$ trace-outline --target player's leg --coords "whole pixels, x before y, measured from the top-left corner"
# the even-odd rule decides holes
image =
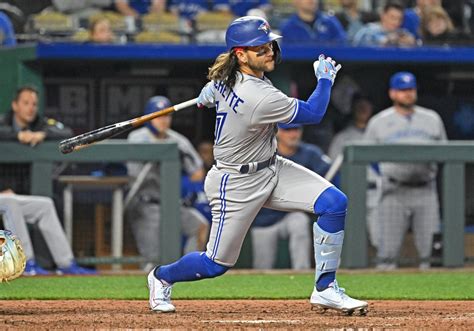
[[[276,223],[269,226],[259,227],[252,227],[250,231],[252,238],[252,261],[254,269],[270,269],[274,267],[276,259],[277,246],[278,242],[278,234],[281,220]]]
[[[430,267],[430,259],[432,248],[433,235],[440,230],[440,223],[439,204],[435,186],[434,188],[425,188],[418,190],[420,192],[417,196],[417,200],[411,201],[417,206],[413,206],[413,230],[415,238],[415,243],[421,261],[419,266],[422,270]]]
[[[278,183],[269,200],[265,206],[277,209],[308,212],[318,215],[318,221],[313,226],[314,248],[316,267],[315,287],[310,302],[314,305],[341,310],[350,313],[357,309],[365,313],[367,306],[366,302],[351,298],[344,293],[344,289],[338,287],[335,277],[341,255],[344,232],[344,224],[347,206],[347,199],[345,195],[322,177],[295,163],[282,158],[277,160]]]
[[[186,242],[184,246],[184,253],[188,253],[194,251],[201,251],[205,249],[205,246],[209,232],[209,224],[206,218],[198,211],[192,207],[187,207],[181,206],[181,230],[182,234],[186,237]]]
[[[24,212],[25,220],[31,224],[36,223],[44,238],[55,264],[60,268],[70,266],[74,259],[73,253],[59,219],[52,199],[48,197],[36,196],[25,196],[19,195],[18,197]]]
[[[142,201],[138,199],[134,199],[127,209],[127,218],[130,222],[131,229],[135,240],[138,252],[146,261],[142,268],[149,271],[159,259],[160,236],[158,234],[160,230],[160,206],[156,203]]]
[[[175,282],[191,281],[220,276],[233,266],[237,260],[245,236],[253,220],[273,189],[276,180],[273,169],[267,168],[253,174],[227,173],[213,167],[206,176],[205,189],[212,211],[213,219],[206,252],[195,252],[187,254],[174,263],[156,268],[149,274],[148,281],[150,292],[150,305],[153,310],[163,312],[169,312],[175,310],[171,302],[171,287]]]
[[[401,187],[390,187],[383,193],[380,205],[378,209],[377,246],[377,268],[381,270],[391,270],[397,267],[397,263],[401,246],[405,235],[409,226],[409,210],[403,202],[409,194],[411,198],[416,198],[411,195],[409,190]]]
[[[307,214],[302,212],[292,212],[286,214],[284,218],[280,222],[282,226],[280,226],[280,237],[289,239],[289,250],[292,268],[297,270],[308,269],[311,267],[311,255],[310,251],[312,238],[308,230],[310,220]]]
[[[3,216],[3,220],[5,229],[9,230],[19,238],[22,244],[26,257],[27,261],[31,261],[35,259],[32,243],[24,217],[23,212],[17,198],[17,195],[0,195],[0,212]]]

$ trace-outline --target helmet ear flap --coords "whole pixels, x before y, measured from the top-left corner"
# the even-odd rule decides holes
[[[279,64],[281,61],[281,49],[277,40],[273,40],[272,42],[274,57],[275,64]]]

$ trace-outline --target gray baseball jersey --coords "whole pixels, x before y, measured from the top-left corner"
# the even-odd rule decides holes
[[[435,178],[437,169],[435,164],[409,163],[384,163],[380,164],[382,179],[382,195],[380,204],[377,211],[376,234],[377,257],[380,263],[396,263],[404,236],[411,223],[415,236],[415,243],[422,262],[426,262],[430,257],[433,234],[439,230],[439,204],[437,194]],[[440,116],[432,110],[421,107],[415,105],[415,112],[409,115],[403,115],[399,113],[392,107],[385,110],[376,115],[369,121],[364,140],[379,143],[419,143],[446,140],[446,132]]]
[[[300,211],[314,213],[314,204],[319,195],[332,184],[313,172],[289,160],[278,156],[275,164],[257,171],[255,166],[257,162],[268,160],[275,154],[277,145],[275,136],[277,123],[290,122],[297,112],[297,102],[274,87],[268,79],[261,79],[243,74],[237,81],[233,89],[229,89],[219,82],[214,82],[213,88],[216,105],[216,121],[214,155],[217,162],[208,173],[205,183],[205,191],[211,206],[213,219],[206,254],[210,259],[227,266],[233,266],[237,260],[245,236],[256,215],[263,206],[273,209],[289,211]],[[251,171],[247,173],[240,173],[240,166],[248,164]]]

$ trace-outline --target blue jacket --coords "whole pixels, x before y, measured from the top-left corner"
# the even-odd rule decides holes
[[[257,8],[261,6],[270,6],[269,0],[214,0],[214,9],[229,8],[235,16],[245,16],[250,9]]]
[[[13,27],[11,21],[7,15],[0,11],[0,46],[9,46],[16,45],[16,39]]]
[[[323,152],[320,148],[314,145],[305,143],[301,143],[296,153],[290,157],[287,158],[323,176],[329,170],[330,164],[330,160]],[[282,219],[286,214],[286,212],[263,208],[257,215],[252,225],[256,227],[264,227],[273,225]]]
[[[284,43],[293,44],[297,43],[302,44],[313,44],[317,42],[341,44],[346,42],[347,38],[346,33],[338,19],[334,16],[325,14],[321,12],[317,12],[315,21],[311,26],[303,21],[297,14],[292,15],[289,19],[282,24],[281,31]]]

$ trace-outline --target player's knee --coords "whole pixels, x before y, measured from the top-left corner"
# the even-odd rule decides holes
[[[316,214],[320,215],[341,213],[345,213],[347,209],[347,198],[345,194],[334,186],[331,186],[322,193],[318,198],[315,203],[314,208]]]
[[[206,265],[205,269],[206,275],[200,275],[204,278],[213,278],[219,276],[223,274],[228,270],[230,269],[229,267],[221,265],[215,262],[208,258],[206,254],[202,254],[201,257],[203,260],[205,267]]]

